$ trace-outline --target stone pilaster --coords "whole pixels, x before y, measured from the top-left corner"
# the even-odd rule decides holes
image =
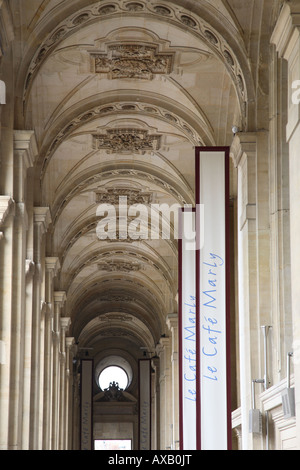
[[[65,450],[72,450],[72,423],[73,401],[73,360],[75,353],[75,338],[71,337],[66,337],[66,366],[65,371],[66,375],[65,398],[66,409],[65,410]]]
[[[67,388],[66,377],[67,360],[66,353],[66,334],[69,328],[71,323],[71,319],[67,317],[61,317],[60,320],[60,382],[60,386],[59,391],[60,395],[59,402],[59,449],[64,451],[66,443],[66,413],[67,403],[65,402],[66,394],[66,386]]]
[[[22,450],[29,450],[30,420],[30,406],[31,384],[31,360],[32,338],[32,319],[33,297],[33,279],[35,266],[32,260],[26,258],[25,281],[25,307],[24,330],[24,340],[23,363],[23,383],[22,398],[23,402],[22,421],[22,441],[21,446]]]
[[[43,450],[51,450],[51,426],[52,404],[52,377],[53,365],[52,367],[53,357],[52,329],[54,314],[53,281],[60,268],[59,258],[55,257],[46,257],[45,262],[46,283],[45,288],[45,299],[47,306],[45,322],[44,369],[44,393],[43,416]]]
[[[151,361],[151,365],[154,372],[152,375],[152,428],[151,426],[152,432],[152,449],[156,450],[160,449],[160,388],[159,384],[160,374],[160,362],[159,358],[156,354]]]
[[[33,250],[33,260],[35,264],[35,270],[33,282],[33,300],[32,323],[32,346],[31,379],[31,422],[30,445],[30,449],[39,449],[41,440],[40,431],[40,424],[42,412],[40,400],[41,390],[40,386],[41,382],[41,362],[43,359],[41,356],[41,326],[42,318],[41,314],[42,304],[44,300],[42,294],[42,284],[44,279],[45,243],[44,237],[51,221],[50,212],[48,207],[34,207],[33,214],[34,233]]]
[[[249,433],[249,411],[252,406],[252,392],[251,388],[252,380],[263,377],[263,340],[261,330],[262,325],[269,324],[270,296],[270,288],[268,276],[269,268],[269,238],[268,183],[267,159],[268,155],[266,144],[267,140],[265,133],[244,133],[236,135],[231,148],[231,156],[238,173],[238,283],[239,335],[239,345],[240,355],[239,359],[241,406],[242,440],[243,450],[260,448],[263,444],[260,438]],[[260,168],[265,180],[260,182]],[[261,390],[259,385],[255,390],[258,395]]]
[[[161,337],[157,350],[160,360],[160,441],[161,443],[160,448],[163,450],[171,450],[172,444],[172,401],[170,398],[172,395],[172,386],[171,381],[172,381],[171,358],[171,340],[167,337]]]
[[[11,360],[10,356],[11,340],[12,297],[12,278],[13,274],[12,263],[13,253],[12,249],[13,245],[13,228],[14,202],[12,198],[8,196],[0,196],[0,230],[2,235],[0,242],[0,296],[2,300],[0,315],[1,319],[0,328],[1,354],[0,373],[0,450],[7,450],[8,446],[9,411],[10,395],[10,368]]]
[[[52,427],[51,446],[51,450],[59,450],[59,420],[60,400],[60,396],[59,392],[60,388],[60,341],[60,323],[61,311],[65,302],[66,298],[65,292],[59,291],[54,291],[54,308],[53,331],[53,364],[52,379],[53,377],[52,388],[53,392],[52,399]]]
[[[179,381],[178,354],[178,317],[177,313],[167,315],[167,325],[171,333],[172,337],[171,357],[172,371],[172,432],[172,450],[179,450],[179,399],[178,401],[179,394]]]
[[[11,365],[11,387],[9,439],[9,449],[20,449],[22,441],[22,425],[23,407],[22,392],[24,388],[24,378],[23,359],[25,344],[24,328],[25,312],[25,278],[26,244],[28,223],[26,207],[26,198],[27,172],[33,165],[38,152],[35,136],[33,131],[14,131],[14,155],[13,196],[15,203],[15,213],[13,223],[13,274],[12,289],[13,293],[12,298],[12,324],[11,353],[14,359]]]
[[[283,7],[274,30],[271,40],[275,45],[279,57],[286,60],[288,73],[288,101],[286,134],[289,147],[290,208],[291,272],[291,287],[293,330],[293,344],[295,371],[295,391],[296,415],[300,416],[300,371],[299,367],[300,347],[300,319],[299,314],[300,292],[299,288],[300,276],[300,269],[299,265],[300,253],[299,235],[300,229],[300,187],[299,183],[300,177],[300,162],[299,158],[300,138],[300,51],[300,5],[298,1],[293,0],[290,2],[286,2]],[[297,448],[300,448],[300,422],[298,418],[297,423]]]

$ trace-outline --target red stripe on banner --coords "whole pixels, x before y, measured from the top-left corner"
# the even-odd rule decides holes
[[[179,445],[181,450],[183,450],[183,395],[182,376],[183,372],[182,357],[182,353],[183,349],[182,344],[182,238],[182,231],[179,235],[178,244],[178,322],[179,344]],[[181,232],[182,222],[182,213],[179,209],[179,216],[178,221],[179,229]]]
[[[197,398],[196,403],[196,411],[197,415],[196,426],[196,438],[197,450],[201,450],[201,373],[200,336],[200,310],[199,306],[200,292],[200,250],[197,250],[196,253],[196,326],[197,324],[196,333],[196,360],[197,366],[196,389],[196,394]],[[196,206],[200,206],[200,148],[196,148],[196,157],[195,161],[196,171]]]
[[[231,355],[230,314],[230,305],[231,307],[230,298],[230,209],[229,205],[230,197],[230,167],[229,169],[230,159],[229,148],[225,148],[225,216],[226,238],[226,328],[227,340],[226,344],[227,354],[227,442],[228,450],[232,450],[232,428],[231,395]]]
[[[199,250],[197,250],[196,255],[196,323],[197,327],[196,330],[196,359],[197,367],[196,390],[196,394],[197,398],[196,402],[197,418],[196,424],[197,440],[197,450],[201,450],[201,433],[202,429],[201,426],[201,355],[200,350],[201,352],[200,344],[201,346],[200,335],[200,310],[199,306],[200,292],[200,259]]]

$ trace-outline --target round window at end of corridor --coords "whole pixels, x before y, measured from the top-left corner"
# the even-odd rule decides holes
[[[121,390],[126,390],[129,384],[129,379],[127,374],[125,370],[118,366],[109,366],[104,368],[99,375],[98,382],[100,387],[103,391],[109,388],[113,384],[117,385]]]

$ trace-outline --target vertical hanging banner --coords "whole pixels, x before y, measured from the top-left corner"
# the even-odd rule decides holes
[[[180,450],[197,450],[196,433],[196,373],[197,371],[196,362],[196,260],[194,226],[195,228],[195,209],[187,210],[182,209],[179,213],[178,268],[179,277],[178,290],[179,335],[179,392],[180,400],[179,405],[180,437]]]
[[[151,450],[151,364],[149,359],[140,359],[139,362],[139,450]]]
[[[92,401],[93,368],[93,360],[87,359],[81,361],[81,378],[80,387],[81,397],[80,430],[80,434],[81,450],[93,450],[93,425],[92,414],[93,410]]]
[[[229,147],[197,147],[196,152],[196,205],[204,205],[204,242],[202,247],[196,251],[196,285],[197,325],[197,450],[231,450],[231,414],[230,391],[229,306],[229,238],[228,234],[229,222]]]

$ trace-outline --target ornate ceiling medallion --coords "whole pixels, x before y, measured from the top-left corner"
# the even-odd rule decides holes
[[[155,45],[133,44],[115,44],[107,46],[107,53],[91,53],[92,63],[92,68],[95,73],[103,73],[107,74],[110,79],[127,78],[151,80],[155,74],[170,74],[172,70],[174,54],[158,52],[158,47]]]
[[[159,149],[161,140],[161,135],[149,135],[148,130],[134,129],[111,129],[106,131],[106,134],[93,134],[93,144],[95,149],[106,149],[108,154],[115,153],[124,153],[128,154],[132,153],[137,154],[144,154],[148,151],[155,151]]]

